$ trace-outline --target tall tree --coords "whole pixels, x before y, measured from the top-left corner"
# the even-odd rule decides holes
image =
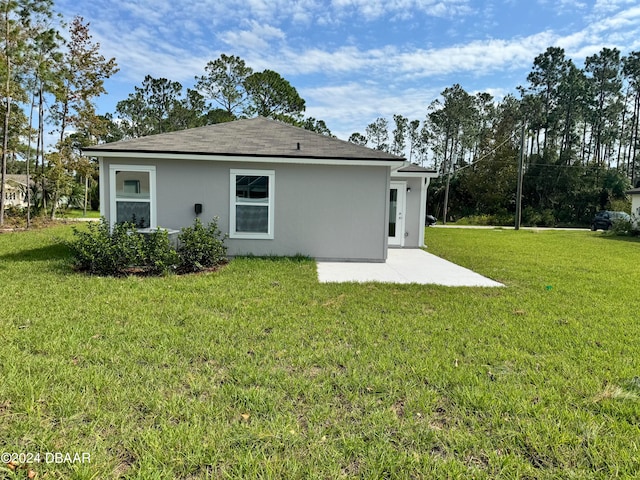
[[[45,157],[44,152],[46,95],[54,94],[60,78],[59,74],[60,66],[63,60],[61,49],[64,40],[55,26],[51,26],[50,19],[47,15],[40,15],[34,27],[35,34],[32,39],[32,54],[30,72],[26,82],[27,89],[30,93],[31,99],[27,157],[31,158],[32,133],[36,135],[36,142],[34,171],[27,171],[27,184],[32,186],[31,175],[40,178],[40,182],[33,182],[33,188],[28,188],[27,209],[27,226],[30,227],[31,205],[31,191],[44,207],[46,199],[44,192],[44,185]],[[33,127],[33,111],[37,107],[37,128],[32,132]]]
[[[541,122],[540,126],[544,131],[544,152],[549,147],[554,149],[557,142],[559,116],[558,111],[558,90],[561,80],[565,76],[568,65],[564,50],[559,47],[549,47],[544,53],[537,56],[534,60],[533,69],[527,78],[530,85],[529,90],[530,94],[538,98],[537,105],[541,107],[540,118]]]
[[[196,89],[203,93],[205,98],[213,100],[221,106],[223,110],[227,112],[230,117],[236,118],[245,110],[248,99],[245,83],[248,77],[253,73],[252,69],[245,64],[244,60],[236,56],[229,56],[222,54],[218,59],[208,62],[205,68],[205,75],[201,76],[196,76]]]
[[[57,103],[54,112],[54,118],[58,126],[59,142],[63,143],[69,126],[75,126],[80,116],[96,110],[93,103],[95,98],[105,93],[104,82],[118,71],[115,58],[107,59],[100,53],[100,44],[93,41],[89,28],[90,24],[81,17],[77,16],[72,20],[69,30],[70,39],[62,61],[59,76],[59,83],[55,91]]]
[[[472,119],[477,116],[476,106],[473,97],[466,92],[458,83],[442,91],[443,103],[435,102],[432,106],[432,112],[428,115],[438,135],[444,143],[442,150],[443,158],[443,172],[447,177],[444,196],[443,217],[443,223],[447,222],[450,182],[451,176],[457,163],[461,163],[464,156],[464,148],[469,145],[470,133],[472,129]]]
[[[243,84],[250,99],[244,113],[250,116],[255,115],[272,118],[292,123],[300,120],[305,109],[305,102],[299,95],[297,91],[289,82],[276,72],[271,70],[265,70],[261,72],[254,73],[247,77]]]
[[[366,127],[366,135],[367,143],[371,144],[375,150],[378,150],[388,152],[389,148],[388,139],[389,141],[388,123],[387,119],[380,117]]]
[[[349,142],[359,145],[364,146],[368,145],[367,144],[367,139],[365,136],[358,132],[353,132],[348,139]]]
[[[632,101],[632,110],[628,135],[629,141],[629,147],[627,167],[627,173],[631,179],[632,185],[636,185],[636,158],[640,152],[640,140],[639,136],[640,132],[640,51],[634,51],[623,59],[623,74],[628,83]]]
[[[479,154],[491,146],[491,142],[493,122],[496,117],[496,107],[492,94],[481,92],[475,95],[474,100],[475,101],[476,119],[475,124],[472,128],[472,133],[474,137],[474,142],[472,158],[477,158]]]
[[[580,121],[584,121],[588,106],[589,89],[584,72],[576,67],[572,60],[567,61],[567,68],[564,73],[557,88],[558,104],[558,112],[559,122],[561,126],[561,137],[559,155],[560,160],[566,165],[570,165],[576,157],[578,152],[573,151],[579,140],[579,136],[577,132],[577,128]]]
[[[64,167],[71,171],[76,170],[79,151],[73,151],[73,142],[68,138],[69,128],[83,128],[85,132],[93,130],[89,124],[102,122],[95,112],[94,99],[106,92],[103,82],[118,71],[115,58],[107,59],[100,53],[100,44],[93,41],[89,28],[90,24],[81,17],[76,15],[69,26],[69,41],[58,73],[59,80],[55,90],[56,104],[53,114],[54,119],[58,127],[59,136],[57,145],[59,156],[55,157],[56,163],[50,171],[57,173],[56,169]],[[54,217],[58,202],[52,201],[50,215]],[[56,174],[56,180],[49,183],[54,187],[60,184],[61,176]],[[55,200],[59,197],[60,192],[50,192]],[[85,187],[88,188],[88,180],[85,174]]]
[[[393,118],[395,125],[395,127],[392,133],[393,138],[393,142],[391,146],[391,153],[399,156],[403,156],[406,145],[406,139],[408,127],[408,119],[402,115],[394,114]]]
[[[122,122],[121,126],[124,132],[125,138],[133,138],[172,131],[182,129],[173,123],[176,118],[176,111],[180,108],[182,92],[182,85],[178,82],[172,81],[165,78],[154,78],[147,74],[140,87],[134,86],[134,93],[129,94],[128,98],[117,103],[115,111]]]
[[[407,133],[409,141],[409,161],[411,162],[415,161],[418,148],[419,144],[420,136],[419,130],[420,126],[420,121],[416,119],[410,121],[407,128]]]
[[[605,162],[609,157],[617,133],[618,123],[618,116],[622,110],[621,92],[622,84],[622,64],[619,50],[615,49],[604,48],[597,54],[586,58],[585,65],[585,70],[588,74],[593,96],[593,100],[590,118],[592,129],[594,152],[594,162],[599,166],[604,166]]]
[[[197,90],[187,88],[186,92],[176,105],[175,104],[170,116],[169,121],[170,128],[174,130],[181,130],[203,126],[209,123],[207,115],[209,108],[205,99]]]
[[[324,121],[313,117],[309,117],[301,122],[300,126],[305,129],[311,131],[330,137],[334,137],[330,130]]]
[[[52,0],[0,0],[0,53],[3,57],[0,68],[0,81],[2,92],[4,116],[3,120],[2,149],[0,160],[0,225],[4,225],[5,201],[5,188],[6,172],[11,132],[12,108],[14,101],[26,101],[26,96],[20,79],[25,72],[25,67],[28,63],[30,46],[29,41],[33,34],[34,16],[52,16]]]

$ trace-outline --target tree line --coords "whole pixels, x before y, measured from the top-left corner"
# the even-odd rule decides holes
[[[424,120],[410,120],[401,115],[393,115],[392,122],[380,117],[367,126],[364,134],[358,132],[351,134],[350,141],[395,154],[402,154],[415,163],[437,169],[442,175],[430,186],[429,211],[444,219],[475,218],[482,222],[511,223],[515,212],[518,156],[520,151],[521,129],[524,124],[524,142],[523,219],[526,223],[542,225],[579,225],[588,223],[597,209],[628,209],[625,190],[638,184],[640,161],[640,52],[632,52],[624,57],[618,49],[603,48],[600,52],[585,59],[584,66],[579,69],[560,47],[550,47],[535,58],[525,84],[517,88],[520,99],[510,94],[498,102],[488,93],[469,94],[458,83],[447,88],[429,105]]]
[[[551,47],[536,57],[525,84],[517,88],[519,98],[511,94],[498,101],[487,93],[467,93],[458,83],[444,89],[440,97],[427,106],[424,119],[409,119],[396,113],[390,121],[380,117],[347,140],[404,157],[414,163],[435,168],[441,175],[431,184],[428,211],[444,219],[479,218],[486,222],[509,223],[513,220],[522,125],[525,129],[524,149],[523,222],[534,224],[586,224],[597,209],[625,209],[625,191],[637,182],[640,164],[640,51],[624,56],[616,49],[603,48],[599,53],[586,58],[581,69],[558,47]],[[332,137],[325,121],[305,116],[306,102],[289,82],[274,70],[253,71],[240,57],[224,54],[206,64],[190,89],[173,80],[148,76],[107,115],[96,114],[95,99],[105,93],[104,81],[117,72],[116,60],[105,58],[91,36],[88,23],[78,16],[67,25],[53,10],[52,0],[0,0],[0,90],[2,94],[2,190],[6,173],[27,173],[34,179],[28,190],[35,206],[53,216],[60,197],[79,197],[85,208],[91,196],[97,199],[97,166],[81,154],[81,149],[90,145],[185,129],[260,115],[296,125]],[[53,125],[56,139],[53,151],[47,151],[44,130]],[[4,191],[0,191],[0,225],[4,220]],[[67,29],[66,41],[60,33]]]
[[[256,73],[238,56],[222,54],[219,58],[208,62],[204,68],[204,74],[195,78],[194,88],[183,88],[181,83],[164,78],[157,78],[147,75],[140,86],[136,86],[126,99],[119,101],[114,112],[106,115],[110,129],[105,141],[113,141],[185,129],[257,116],[268,117],[327,135],[332,135],[324,121],[310,117],[304,118],[305,101],[291,84],[277,72],[268,69]]]
[[[35,203],[38,209],[49,209],[52,218],[61,196],[71,194],[74,177],[84,179],[85,200],[94,168],[88,160],[80,155],[80,148],[91,144],[105,132],[105,123],[96,113],[94,99],[104,93],[104,81],[119,70],[114,59],[106,59],[100,52],[100,45],[92,40],[88,23],[81,17],[75,17],[68,23],[53,11],[53,0],[0,0],[0,89],[2,101],[0,116],[2,123],[2,147],[0,169],[0,225],[4,224],[6,172],[27,173],[27,193],[28,204]],[[48,151],[45,134],[52,127],[56,138],[54,151]],[[31,210],[28,208],[26,217],[29,223]],[[62,34],[66,30],[66,39]]]

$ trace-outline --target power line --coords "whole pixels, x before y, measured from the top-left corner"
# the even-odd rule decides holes
[[[455,170],[454,174],[461,170],[475,165],[482,161],[487,159],[499,149],[503,146],[508,142],[512,140],[515,135],[515,130],[510,134],[512,135],[500,144],[495,147],[489,152],[485,154],[474,162],[470,163],[459,168]]]
[[[476,165],[482,161],[490,159],[491,154],[492,155],[515,137],[517,130],[513,130],[508,138],[488,152],[476,160],[458,168],[451,174],[455,175],[457,172]],[[529,163],[525,166],[528,168],[534,167],[555,168],[590,168],[588,167],[598,168],[591,165],[575,164],[564,165],[560,164],[536,163]],[[493,160],[494,163],[500,165],[518,165],[511,162],[497,160]]]

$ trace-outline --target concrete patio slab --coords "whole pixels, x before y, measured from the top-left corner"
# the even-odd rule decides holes
[[[413,283],[452,286],[491,287],[500,287],[504,285],[470,270],[436,256],[420,249],[389,249],[387,262],[382,263],[330,262],[317,262],[318,277],[321,283],[368,282],[377,282],[406,284]]]

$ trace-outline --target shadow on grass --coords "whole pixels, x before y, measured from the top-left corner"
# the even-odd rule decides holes
[[[63,243],[59,242],[42,247],[21,250],[14,252],[0,255],[0,261],[11,262],[22,262],[26,261],[31,262],[35,262],[55,260],[66,260],[70,258],[71,252],[69,248]]]
[[[636,236],[616,235],[606,233],[601,234],[603,235],[596,237],[603,240],[616,241],[631,243],[640,244],[640,237]]]

